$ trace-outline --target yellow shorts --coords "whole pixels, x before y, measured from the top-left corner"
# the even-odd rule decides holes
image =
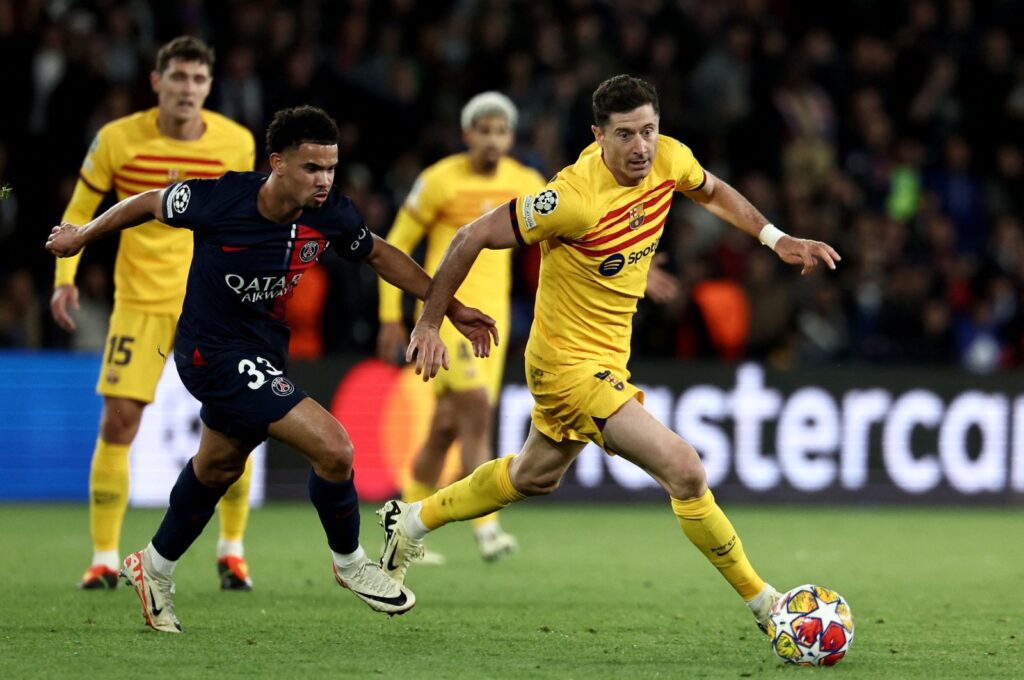
[[[438,333],[449,352],[449,370],[440,370],[433,381],[436,395],[439,396],[447,392],[462,392],[480,388],[486,389],[492,404],[496,403],[499,398],[506,354],[504,343],[496,347],[492,345],[490,357],[480,358],[474,356],[471,343],[446,319]],[[499,329],[503,331],[508,328],[508,324],[501,325],[499,320]]]
[[[539,431],[554,440],[592,441],[610,453],[605,445],[602,433],[606,420],[634,396],[643,404],[643,392],[625,380],[621,374],[604,366],[596,361],[582,361],[569,365],[549,365],[528,353],[526,357],[526,380],[535,402],[530,417]]]
[[[138,400],[147,404],[153,401],[156,388],[168,356],[172,351],[178,315],[149,313],[121,307],[115,305],[110,322],[97,389],[100,395]]]

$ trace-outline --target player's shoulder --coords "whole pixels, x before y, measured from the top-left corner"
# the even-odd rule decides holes
[[[410,192],[408,202],[412,205],[417,205],[424,201],[431,202],[443,201],[447,195],[456,188],[467,175],[468,162],[464,153],[447,156],[424,168],[416,179],[413,187]]]
[[[546,181],[544,177],[535,169],[510,156],[506,156],[502,160],[503,169],[507,172],[519,182],[543,185]]]
[[[247,172],[229,171],[214,179],[197,179],[175,185],[175,187],[187,184],[197,190],[204,195],[204,200],[211,205],[219,205],[230,204],[243,197],[257,193],[268,176],[263,173],[252,171]]]
[[[693,157],[692,149],[683,142],[676,138],[663,134],[659,134],[657,145],[657,154],[664,153],[671,157],[683,156],[684,157]]]
[[[466,153],[457,153],[442,158],[427,167],[421,172],[420,177],[426,185],[443,183],[448,180],[468,174],[468,161]]]
[[[588,146],[580,155],[576,162],[560,170],[549,182],[549,186],[557,185],[565,196],[571,200],[591,205],[601,186],[600,175],[606,169],[601,158],[600,149],[595,142]]]
[[[211,110],[203,109],[202,113],[203,119],[208,127],[208,131],[219,137],[236,138],[240,141],[254,142],[252,133],[246,128],[240,124],[221,114]]]
[[[155,111],[153,108],[139,111],[120,117],[108,122],[101,127],[97,135],[103,138],[134,138],[151,136],[155,130]]]

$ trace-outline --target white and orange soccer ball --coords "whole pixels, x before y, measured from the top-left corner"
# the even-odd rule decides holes
[[[773,608],[769,618],[768,631],[773,652],[785,662],[800,665],[833,666],[848,652],[854,636],[854,625],[850,608],[842,596],[833,590],[810,584],[805,584],[785,592]]]

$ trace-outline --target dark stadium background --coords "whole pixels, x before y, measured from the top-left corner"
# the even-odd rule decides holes
[[[800,277],[754,241],[679,198],[659,247],[680,283],[680,293],[665,307],[641,302],[633,342],[639,375],[663,377],[677,394],[698,376],[714,375],[727,388],[747,361],[762,367],[787,396],[803,385],[821,385],[839,398],[851,387],[889,390],[895,397],[925,387],[942,395],[944,407],[963,394],[1001,395],[1006,427],[964,426],[962,452],[946,453],[935,422],[914,430],[917,459],[938,456],[948,473],[950,456],[979,461],[993,436],[1002,471],[974,490],[952,492],[1019,504],[1024,488],[1024,439],[1017,440],[1019,376],[1024,360],[1024,2],[949,0],[817,2],[812,0],[435,2],[404,0],[348,2],[93,2],[0,0],[0,57],[6,94],[0,112],[0,181],[14,190],[0,208],[0,346],[14,350],[99,351],[111,298],[110,275],[116,239],[88,249],[80,273],[82,332],[73,338],[55,328],[48,313],[54,262],[41,246],[69,198],[84,151],[101,124],[154,103],[147,81],[156,45],[182,33],[197,34],[218,50],[210,106],[249,127],[259,140],[274,109],[306,102],[325,107],[342,126],[338,185],[355,199],[372,230],[384,234],[419,170],[459,148],[458,110],[470,96],[488,88],[505,91],[521,109],[516,156],[549,176],[571,161],[591,138],[589,96],[598,81],[622,71],[650,79],[661,93],[662,131],[688,143],[704,165],[736,186],[778,226],[795,235],[829,241],[844,255],[839,270]],[[304,359],[347,366],[372,354],[376,332],[376,283],[372,271],[327,259],[327,293],[310,301],[313,335],[323,342]],[[522,345],[530,320],[537,254],[517,255],[512,358]],[[883,432],[870,432],[872,460],[883,460]],[[5,354],[6,367],[37,355]],[[843,491],[836,501],[876,498]],[[677,359],[701,365],[689,375]],[[949,489],[946,479],[929,490]]]

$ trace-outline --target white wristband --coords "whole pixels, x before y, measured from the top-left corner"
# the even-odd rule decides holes
[[[760,242],[774,251],[778,241],[787,234],[770,223],[763,226],[759,234],[759,238]]]

